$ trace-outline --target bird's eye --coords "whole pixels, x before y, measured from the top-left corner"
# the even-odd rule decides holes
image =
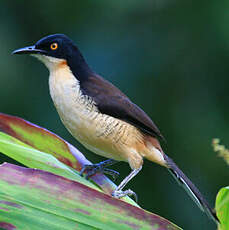
[[[56,50],[58,48],[58,44],[56,43],[52,43],[50,46],[51,51],[52,50]]]

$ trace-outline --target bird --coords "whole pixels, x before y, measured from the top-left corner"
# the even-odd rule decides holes
[[[18,49],[12,52],[14,54],[29,54],[37,58],[46,65],[49,71],[49,89],[51,97],[62,122],[67,129],[72,135],[76,139],[84,146],[91,151],[108,159],[100,163],[84,166],[81,171],[82,176],[85,172],[87,178],[98,172],[103,172],[111,175],[115,178],[119,173],[106,167],[118,162],[123,161],[128,163],[131,169],[130,173],[111,194],[114,198],[119,198],[129,195],[137,195],[130,189],[124,190],[124,188],[129,181],[139,173],[142,168],[143,160],[146,159],[162,166],[168,170],[180,185],[184,188],[200,209],[204,212],[216,223],[218,223],[218,219],[215,212],[210,206],[200,192],[187,176],[180,169],[169,156],[164,153],[160,143],[164,138],[155,124],[147,114],[114,85],[97,74],[91,69],[77,46],[69,37],[63,34],[53,34],[40,39],[33,45]]]

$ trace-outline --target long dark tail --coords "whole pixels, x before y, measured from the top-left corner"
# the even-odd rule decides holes
[[[210,219],[211,219],[216,223],[217,223],[218,225],[219,221],[213,209],[211,209],[208,203],[204,198],[200,192],[196,187],[190,180],[178,167],[173,161],[173,160],[166,155],[165,154],[165,159],[169,167],[168,169],[169,171],[176,180],[180,186],[181,185],[184,188],[189,195],[194,201],[202,211],[206,213]]]

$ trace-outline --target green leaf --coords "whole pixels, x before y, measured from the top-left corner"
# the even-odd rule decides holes
[[[108,195],[116,186],[109,179],[102,174],[97,174],[92,177],[93,183],[82,178],[77,171],[81,170],[82,166],[91,163],[77,149],[59,137],[49,131],[28,122],[22,119],[0,113],[0,130],[5,133],[0,132],[0,151],[8,156],[29,167],[39,169],[28,169],[13,165],[7,164],[0,166],[0,229],[98,229],[107,229],[108,224],[110,229],[180,229],[163,218],[137,207],[137,204],[129,198],[124,198],[125,201],[132,202],[135,206],[114,198],[101,192],[100,188]]]
[[[91,164],[91,162],[87,160],[83,154],[73,146],[55,134],[43,128],[29,122],[21,118],[0,113],[0,131],[1,131],[15,138],[10,140],[21,145],[22,145],[22,141],[26,145],[27,149],[29,146],[40,151],[33,154],[33,159],[27,159],[30,157],[30,153],[27,150],[28,156],[23,156],[22,148],[19,148],[20,152],[18,157],[17,152],[17,147],[9,151],[4,147],[4,143],[2,143],[1,148],[5,150],[1,152],[23,164],[29,167],[37,168],[56,173],[55,171],[51,171],[47,169],[47,163],[45,168],[41,165],[44,163],[39,163],[39,154],[42,158],[48,157],[41,154],[41,152],[52,155],[56,158],[61,162],[65,164],[78,171],[80,171],[85,164]],[[110,194],[117,186],[108,178],[100,173],[98,173],[90,178],[93,182],[103,190],[106,194]],[[125,197],[124,200],[138,206],[133,200],[128,197]],[[37,162],[34,166],[32,161]],[[42,161],[45,162],[45,159]]]
[[[80,157],[85,158],[81,153],[78,153],[76,149],[76,155],[80,158],[77,159],[71,149],[72,146],[61,138],[49,131],[36,125],[17,117],[4,114],[0,113],[0,130],[5,133],[35,148],[39,150],[53,155],[60,161],[69,166],[77,170],[80,170],[82,165],[81,164]]]
[[[216,210],[217,216],[219,219],[221,224],[220,225],[219,230],[228,230],[229,228],[229,186],[228,186],[221,189],[220,190],[217,195],[216,200]]]
[[[21,167],[9,164],[2,164],[0,168],[0,228],[25,230],[28,229],[38,230],[43,229],[60,229],[64,230],[75,229],[110,229],[119,230],[132,229],[175,230],[179,229],[178,227],[163,218],[132,205],[88,187],[78,182],[70,180],[60,176],[40,170]]]
[[[33,168],[41,169],[50,172],[60,175],[72,180],[78,181],[81,183],[99,190],[99,188],[92,183],[91,183],[83,178],[75,171],[56,159],[56,158],[49,154],[47,154],[35,149],[8,135],[1,132],[0,133],[0,152],[4,153],[6,155],[27,166]]]

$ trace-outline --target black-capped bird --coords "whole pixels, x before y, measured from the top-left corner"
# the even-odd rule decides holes
[[[88,176],[92,175],[98,171],[107,173],[116,176],[115,171],[106,168],[106,166],[122,161],[128,162],[132,170],[131,172],[111,194],[114,197],[119,198],[128,195],[136,195],[131,189],[123,190],[124,187],[142,168],[144,158],[156,163],[166,168],[186,190],[202,211],[206,212],[208,216],[217,222],[217,217],[199,191],[177,166],[163,151],[158,140],[163,138],[158,128],[144,111],[132,102],[128,97],[112,84],[98,75],[89,67],[81,53],[75,44],[66,35],[60,34],[55,34],[40,39],[35,45],[15,50],[12,54],[30,54],[36,57],[46,65],[50,72],[49,81],[50,94],[59,115],[63,123],[68,130],[80,143],[93,152],[110,159],[98,164],[86,166],[82,169],[81,174],[86,171]]]

